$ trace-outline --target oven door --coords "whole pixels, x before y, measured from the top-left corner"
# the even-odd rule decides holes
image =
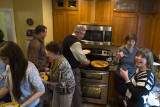
[[[99,104],[106,104],[107,102],[107,96],[108,84],[98,83],[92,83],[90,82],[82,81],[82,98],[83,102],[87,102]]]
[[[109,74],[110,73],[106,71],[102,71],[90,70],[80,69],[81,71],[81,76],[82,82],[84,80],[89,82],[93,82],[98,83],[96,82],[101,83],[108,83]]]

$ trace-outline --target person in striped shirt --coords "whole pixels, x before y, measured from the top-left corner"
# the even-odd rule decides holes
[[[132,76],[130,80],[129,79],[128,74],[128,70],[124,71],[121,67],[120,70],[120,74],[124,79],[127,85],[127,90],[126,95],[124,101],[125,106],[130,107],[146,107],[147,103],[148,96],[150,92],[153,88],[155,86],[156,78],[153,72],[152,73],[153,63],[153,57],[152,53],[149,49],[145,48],[140,48],[136,54],[134,61],[137,68],[136,71]]]

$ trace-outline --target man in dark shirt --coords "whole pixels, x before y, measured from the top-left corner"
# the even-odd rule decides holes
[[[35,65],[39,71],[40,72],[44,72],[50,70],[46,67],[47,65],[47,61],[45,49],[43,41],[47,35],[47,29],[46,27],[42,25],[38,25],[35,29],[35,35],[34,37],[29,44],[28,49],[28,60],[35,64]]]
[[[81,45],[80,40],[82,40],[86,32],[86,28],[85,27],[81,25],[77,25],[75,28],[75,29],[73,34],[68,36],[64,39],[63,46],[63,54],[66,59],[67,59],[70,64],[72,68],[75,79],[76,84],[75,91],[73,97],[72,103],[72,107],[82,107],[82,100],[81,87],[80,83],[81,79],[81,76],[80,69],[78,68],[80,64],[82,64],[86,65],[90,64],[90,62],[86,57],[82,50],[82,46]]]

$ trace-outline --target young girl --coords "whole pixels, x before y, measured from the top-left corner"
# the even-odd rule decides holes
[[[0,91],[0,99],[4,96],[9,92],[10,92],[12,101],[14,102],[18,102],[20,106],[21,107],[39,107],[39,97],[44,94],[45,91],[44,86],[39,76],[38,70],[37,69],[34,64],[29,61],[26,60],[23,54],[23,53],[20,48],[16,43],[7,41],[9,42],[4,42],[0,44],[0,58],[3,62],[7,64],[6,71],[6,78],[4,86]]]
[[[145,48],[140,48],[136,54],[134,62],[135,62],[137,69],[135,73],[133,75],[129,81],[128,72],[128,70],[124,71],[121,67],[120,70],[120,74],[124,79],[127,85],[127,89],[126,96],[124,102],[127,107],[145,107],[146,103],[149,93],[153,88],[155,84],[156,80],[156,76],[155,78],[153,71],[152,73],[153,63],[153,57],[152,53],[149,49]]]

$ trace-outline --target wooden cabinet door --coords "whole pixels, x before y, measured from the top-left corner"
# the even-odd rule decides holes
[[[155,20],[156,22],[155,17],[155,15],[145,14],[140,14],[139,19],[138,25],[137,38],[138,36],[137,41],[137,46],[139,47],[143,47],[151,49],[152,47],[154,34],[155,26]]]
[[[72,34],[74,30],[74,28],[77,27],[75,26],[79,24],[78,19],[78,12],[76,11],[67,11],[66,14],[66,33],[67,35],[65,36]]]
[[[72,10],[78,10],[78,0],[53,0],[53,3],[54,9],[59,9]]]
[[[96,4],[95,9],[96,7],[95,12],[95,22],[94,23],[98,25],[112,25],[113,11],[113,2],[110,0],[96,0],[96,2],[95,6]]]
[[[131,32],[131,33],[135,33],[136,35],[137,29],[138,19],[138,15],[135,13],[115,13],[113,17],[113,21],[112,36],[112,40],[111,38],[112,45],[116,46],[120,46],[126,44],[125,38],[127,34]]]
[[[83,24],[94,24],[95,18],[95,0],[81,0],[80,7],[80,23]]]
[[[139,0],[113,0],[115,1],[114,4],[114,11],[119,12],[138,12],[139,8]]]
[[[65,36],[66,36],[66,11],[61,10],[57,10],[53,12],[55,13],[53,14],[54,16],[54,31],[53,29],[54,35],[54,41],[57,41],[62,42],[63,41]]]
[[[154,36],[153,41],[154,41],[152,47],[152,52],[156,55],[160,54],[160,36],[159,32],[160,26],[160,15],[159,13],[156,17],[156,24]]]
[[[66,1],[64,0],[53,0],[53,3],[54,9],[65,9],[66,7]]]

